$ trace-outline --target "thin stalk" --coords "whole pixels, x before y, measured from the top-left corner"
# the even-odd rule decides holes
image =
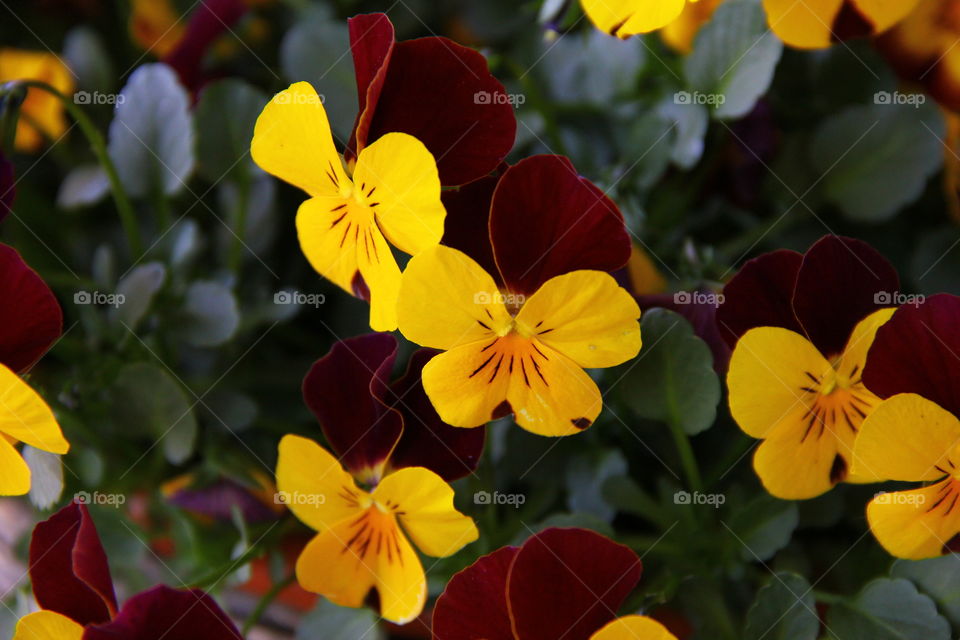
[[[283,580],[274,584],[271,588],[259,601],[254,609],[246,620],[243,626],[241,636],[246,637],[253,627],[257,624],[268,607],[279,595],[283,590],[292,584],[295,580],[295,574],[291,573]]]
[[[676,419],[671,416],[667,422],[675,443],[675,444],[688,485],[691,491],[701,491],[703,487],[701,474],[688,436]]]

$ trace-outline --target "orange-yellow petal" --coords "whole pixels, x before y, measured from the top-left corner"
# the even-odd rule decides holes
[[[45,138],[57,140],[67,132],[67,122],[63,105],[59,98],[39,89],[30,89],[26,99],[20,107],[21,115],[18,121],[15,137],[15,145],[18,150],[32,153],[42,146]],[[0,51],[0,83],[15,80],[36,80],[48,83],[63,94],[70,96],[74,90],[74,77],[63,61],[51,52],[29,51],[3,47]]]
[[[607,33],[623,38],[656,30],[673,21],[679,16],[684,7],[686,0],[581,0],[584,11],[596,27]]]
[[[825,48],[838,41],[853,37],[875,34],[886,30],[908,15],[917,4],[918,0],[763,0],[770,28],[787,44],[800,48]]]
[[[44,400],[25,382],[15,373],[5,366],[0,365],[0,432],[43,451],[58,454],[66,454],[70,445],[64,437],[53,413]]]
[[[653,619],[645,616],[635,615],[629,615],[611,621],[591,636],[589,640],[676,640],[675,636],[669,632],[665,626]]]
[[[867,519],[872,532],[879,542],[892,556],[909,559],[920,559],[934,557],[956,548],[955,538],[960,530],[960,507],[957,503],[960,495],[960,483],[953,478],[918,489],[877,494],[867,506]]]
[[[0,496],[23,495],[29,492],[31,484],[31,471],[13,444],[0,433]]]
[[[84,628],[69,618],[53,611],[39,611],[25,616],[18,621],[12,640],[81,640]]]

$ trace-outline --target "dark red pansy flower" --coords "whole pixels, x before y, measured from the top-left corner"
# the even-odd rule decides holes
[[[460,429],[443,423],[424,392],[420,380],[422,367],[435,353],[423,348],[412,355],[407,372],[391,384],[391,375],[397,355],[397,341],[391,334],[372,333],[337,342],[327,355],[315,362],[303,382],[304,401],[317,418],[328,442],[343,464],[357,477],[375,485],[388,468],[424,466],[448,481],[465,476],[476,468],[484,443],[485,429]]]
[[[516,131],[516,119],[502,84],[489,72],[486,60],[480,53],[442,37],[429,37],[397,42],[391,22],[384,13],[357,15],[348,21],[359,99],[359,111],[345,157],[353,160],[366,145],[391,132],[407,133],[421,141],[435,157],[442,185],[462,185],[492,172],[512,148]]]
[[[233,623],[210,596],[199,590],[177,590],[164,586],[159,586],[132,597],[118,610],[107,559],[98,534],[85,505],[73,502],[34,528],[31,541],[29,570],[35,598],[42,609],[40,614],[64,616],[81,627],[84,640],[187,640],[201,637],[205,640],[240,640],[241,636]],[[38,614],[32,614],[22,620],[17,630],[27,636],[44,637],[42,624],[34,628],[31,622]]]
[[[436,603],[433,619],[434,640],[587,640],[593,637],[606,637],[598,633],[616,620],[628,627],[655,630],[660,634],[640,637],[672,638],[659,623],[641,616],[617,617],[618,609],[639,581],[642,570],[641,561],[633,551],[599,534],[587,530],[550,528],[530,537],[521,547],[505,547],[485,556],[453,577]]]
[[[868,353],[863,379],[868,389],[881,398],[888,398],[899,393],[916,393],[960,418],[960,297],[947,294],[938,294],[917,304],[900,306],[887,323],[880,327]]]
[[[856,324],[876,310],[891,306],[891,301],[899,293],[899,277],[887,260],[864,241],[838,236],[824,236],[804,254],[783,250],[765,254],[748,262],[724,288],[724,301],[716,313],[721,334],[732,348],[748,329],[764,326],[785,328],[806,336],[825,356],[834,356],[842,352]]]
[[[554,155],[535,155],[507,168],[499,179],[489,178],[466,185],[457,192],[446,192],[443,199],[447,215],[442,243],[464,252],[476,261],[510,293],[526,296],[533,293],[550,278],[577,270],[615,271],[627,263],[631,250],[629,236],[619,209],[599,188],[578,174],[569,159]]]
[[[203,62],[211,46],[238,21],[249,9],[248,1],[240,0],[202,0],[192,12],[184,34],[176,46],[162,61],[167,64],[176,71],[183,85],[192,91],[196,91],[209,79],[204,71]]]
[[[27,371],[44,354],[61,335],[63,322],[61,309],[53,293],[36,272],[27,265],[16,250],[0,243],[0,363],[17,372]]]

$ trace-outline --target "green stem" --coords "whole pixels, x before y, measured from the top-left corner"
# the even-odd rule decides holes
[[[187,585],[189,588],[206,589],[216,585],[228,576],[238,570],[258,557],[263,551],[265,547],[262,543],[249,547],[243,554],[227,563],[225,566],[211,572]]]
[[[91,146],[92,150],[103,168],[109,180],[113,197],[116,204],[132,255],[136,257],[143,253],[143,247],[136,215],[131,202],[120,180],[114,164],[110,158],[104,139],[91,120],[73,100],[45,82],[33,80],[18,80],[8,85],[39,89],[57,97],[81,129]]]
[[[815,601],[827,604],[841,604],[846,603],[848,599],[846,597],[821,591],[814,591],[813,593]]]
[[[702,479],[699,468],[689,438],[677,420],[672,417],[667,421],[676,446],[684,473],[686,477],[689,488],[693,491],[701,491],[703,487]]]
[[[243,625],[241,636],[246,637],[251,630],[259,621],[265,611],[281,592],[295,581],[295,574],[292,573],[283,580],[274,584],[268,592],[261,598],[252,612]]]

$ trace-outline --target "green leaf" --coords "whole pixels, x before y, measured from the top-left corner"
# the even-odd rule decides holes
[[[188,287],[184,304],[184,324],[182,331],[184,337],[190,344],[200,347],[211,347],[220,345],[229,340],[237,330],[240,320],[237,302],[232,292],[224,285],[215,281],[196,281]]]
[[[623,392],[624,401],[641,417],[666,422],[676,421],[687,434],[694,435],[707,429],[713,424],[721,394],[720,382],[712,366],[712,355],[706,344],[694,334],[690,324],[679,314],[663,309],[653,309],[643,314],[641,321],[642,348],[637,361],[628,364],[629,370],[624,380],[618,385]]]
[[[769,560],[781,549],[788,544],[799,520],[797,503],[779,500],[767,495],[761,495],[744,506],[736,509],[727,527],[733,534],[740,557],[745,561],[749,562]]]
[[[571,511],[592,514],[607,522],[612,522],[617,510],[604,499],[603,488],[605,483],[610,477],[623,476],[628,472],[627,460],[619,450],[590,451],[570,461],[566,476],[567,494],[567,505]]]
[[[916,561],[902,560],[895,561],[890,575],[895,578],[904,578],[914,583],[920,591],[929,596],[936,602],[939,610],[955,626],[960,626],[960,556],[952,553],[940,557]]]
[[[928,179],[939,170],[943,161],[944,120],[939,110],[931,104],[916,106],[905,104],[875,104],[848,108],[823,121],[815,133],[810,146],[811,160],[818,174],[823,176],[819,187],[829,201],[839,207],[846,216],[854,220],[876,222],[887,220],[904,207],[920,197]]]
[[[118,97],[115,115],[109,129],[109,154],[116,167],[121,181],[131,196],[138,197],[150,196],[159,191],[167,195],[174,195],[183,188],[194,167],[194,135],[188,94],[180,84],[174,71],[163,63],[142,65],[132,75]]]
[[[751,111],[758,98],[768,90],[783,49],[783,44],[768,28],[765,14],[759,3],[752,0],[732,0],[724,3],[717,9],[712,18],[698,33],[691,54],[684,60],[684,73],[693,93],[678,93],[678,101],[712,106],[715,117],[722,119],[735,119],[745,115]]]
[[[314,640],[320,638],[327,640],[385,640],[386,636],[385,630],[378,624],[378,617],[370,608],[351,608],[341,607],[327,600],[320,598],[313,610],[308,613],[299,624],[295,636],[295,640]]]
[[[156,294],[162,287],[166,279],[166,270],[162,263],[156,262],[150,262],[136,267],[120,280],[116,289],[117,298],[119,303],[111,315],[112,319],[127,325],[130,330],[135,330],[139,323],[147,313]]]
[[[216,184],[228,177],[241,180],[248,179],[253,165],[249,155],[254,126],[259,115],[269,99],[265,93],[241,80],[230,78],[210,84],[202,92],[196,108],[198,172],[207,180]]]
[[[624,40],[614,38],[596,29],[586,29],[578,32],[562,35],[555,41],[541,41],[542,51],[538,65],[556,100],[569,103],[584,103],[608,106],[613,99],[632,90],[638,73],[644,65],[646,50],[641,39],[635,38]]]
[[[798,575],[790,573],[776,573],[766,585],[759,590],[747,616],[744,640],[816,640],[819,631],[820,623],[816,610],[812,589],[806,579]]]
[[[60,456],[25,445],[22,454],[31,472],[31,485],[29,493],[29,497],[32,504],[39,509],[44,510],[51,508],[61,497],[64,487],[63,469]]]
[[[193,454],[197,432],[197,424],[192,405],[183,389],[165,370],[146,363],[134,363],[121,368],[112,390],[115,420],[126,433],[147,433],[158,440],[168,461],[174,464],[181,464]]]
[[[950,640],[950,628],[947,620],[938,614],[933,601],[925,595],[919,593],[914,585],[907,580],[882,578],[870,582],[853,600],[834,604],[830,608],[827,619],[827,628],[830,639],[842,640]]]

